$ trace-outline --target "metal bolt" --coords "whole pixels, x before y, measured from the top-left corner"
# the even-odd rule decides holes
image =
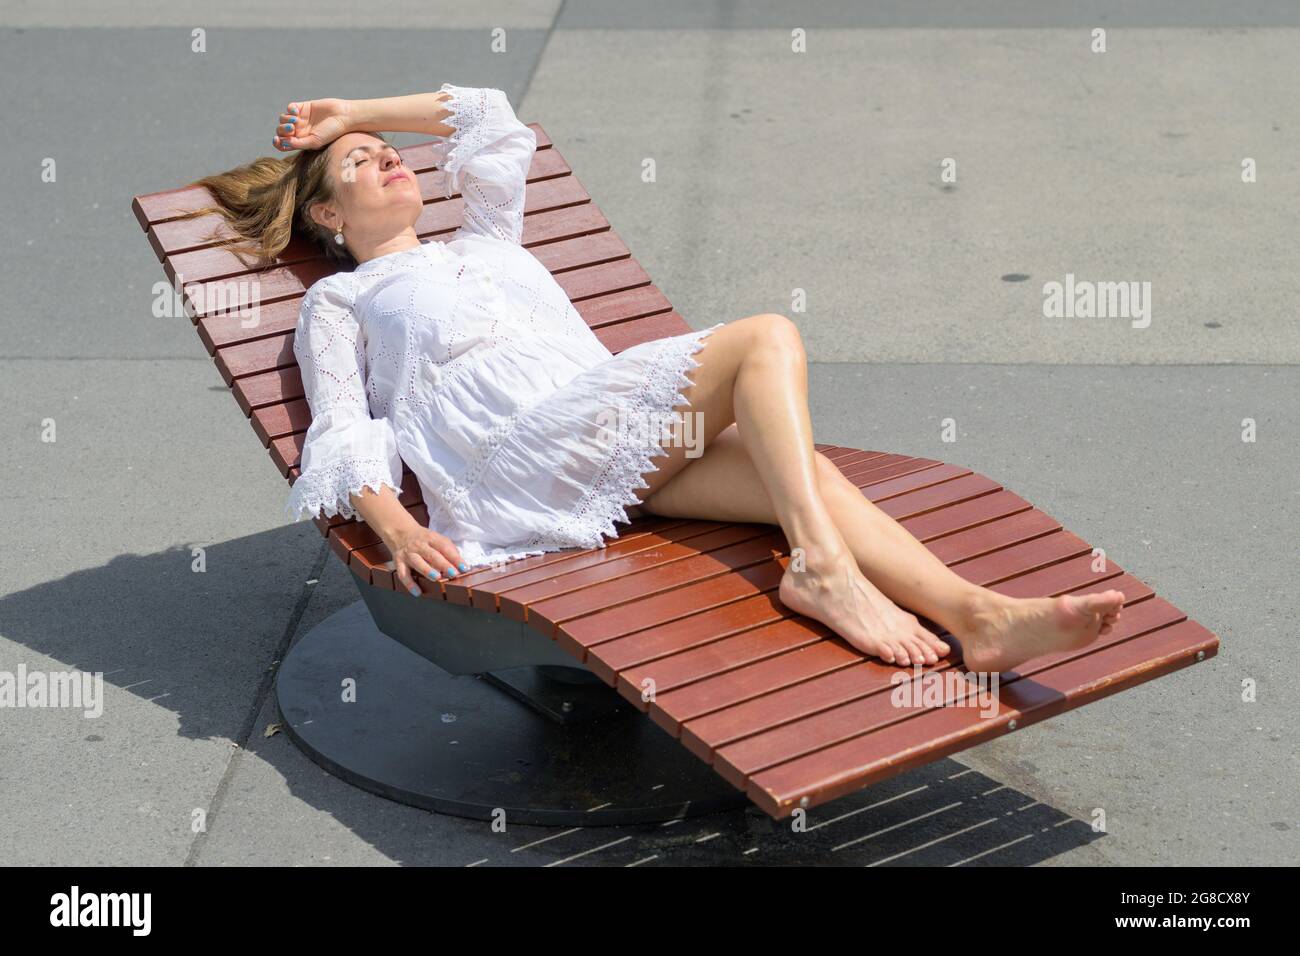
[[[573,707],[572,702],[565,701],[561,703],[561,708],[563,712],[567,713],[572,711]]]
[[[810,800],[808,796],[803,796],[799,802],[800,807],[806,809],[810,804]]]
[[[1014,731],[1017,727],[1017,721],[1013,719],[1009,721],[1008,728],[1009,730]]]
[[[1198,651],[1196,655],[1196,659],[1198,662],[1204,660],[1205,656],[1204,651]]]

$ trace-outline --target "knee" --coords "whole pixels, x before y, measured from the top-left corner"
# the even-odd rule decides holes
[[[834,463],[821,452],[814,451],[814,461],[819,479],[824,482],[833,481],[840,477],[841,473]]]
[[[752,325],[755,348],[774,350],[786,356],[804,357],[804,348],[801,334],[797,325],[789,317],[776,313],[767,313],[752,316],[747,320]]]
[[[859,490],[846,478],[841,470],[828,458],[822,452],[814,452],[815,464],[819,482],[824,492],[840,491],[850,487],[856,494]]]

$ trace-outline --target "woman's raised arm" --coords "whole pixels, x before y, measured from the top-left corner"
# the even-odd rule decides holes
[[[350,131],[373,132],[410,132],[441,136],[451,136],[452,128],[443,122],[450,112],[444,104],[448,97],[446,92],[438,91],[385,98],[350,101]]]
[[[437,92],[371,100],[316,100],[291,104],[281,118],[274,144],[280,149],[319,148],[347,132],[414,131],[438,137],[434,155],[443,171],[446,198],[459,189],[464,201],[463,225],[453,237],[482,236],[520,244],[522,240],[527,180],[537,143],[536,133],[517,118],[505,92],[491,87],[463,87],[445,82]]]
[[[443,137],[451,135],[454,129],[443,121],[450,115],[450,110],[444,105],[449,96],[445,90],[376,99],[350,100],[331,98],[293,102],[280,117],[273,144],[283,151],[295,149],[319,149],[347,132],[414,132]]]

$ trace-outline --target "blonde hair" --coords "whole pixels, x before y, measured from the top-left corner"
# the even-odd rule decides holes
[[[214,213],[220,215],[235,236],[222,236],[218,229],[207,238],[217,245],[226,246],[247,266],[260,265],[276,259],[289,243],[296,229],[316,241],[329,258],[345,264],[356,265],[346,246],[334,242],[334,233],[311,218],[308,212],[312,204],[334,199],[334,185],[328,174],[327,147],[315,150],[304,150],[286,157],[261,157],[241,166],[197,180],[189,185],[207,188],[217,204],[188,212],[178,217],[183,220]],[[250,264],[245,255],[254,256],[259,262]],[[377,133],[367,133],[385,142],[385,137]]]

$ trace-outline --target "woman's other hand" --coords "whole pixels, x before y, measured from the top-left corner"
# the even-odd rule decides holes
[[[395,564],[395,575],[401,586],[414,595],[420,593],[413,579],[413,573],[434,581],[454,579],[455,575],[468,569],[455,545],[447,538],[417,524],[414,528],[405,529],[396,533],[391,541],[386,542]]]
[[[316,100],[290,103],[280,117],[273,143],[276,148],[286,152],[295,149],[320,149],[350,130],[351,101],[340,99],[318,99]]]

